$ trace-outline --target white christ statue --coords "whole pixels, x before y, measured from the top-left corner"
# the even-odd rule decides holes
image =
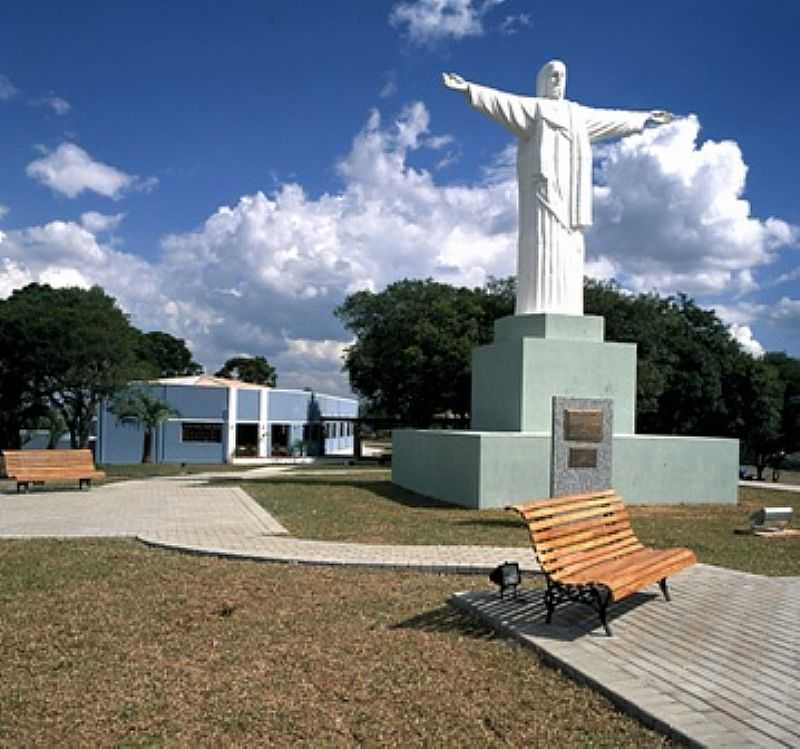
[[[540,312],[583,315],[584,231],[592,222],[592,163],[591,142],[638,132],[648,124],[666,124],[674,118],[672,114],[659,110],[643,112],[591,108],[565,99],[566,65],[555,59],[545,64],[536,77],[536,97],[514,95],[472,83],[453,73],[442,74],[446,88],[464,93],[471,106],[508,128],[518,139],[517,162],[519,217],[516,315]]]

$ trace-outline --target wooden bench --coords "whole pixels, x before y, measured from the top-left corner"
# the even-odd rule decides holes
[[[90,487],[92,479],[103,479],[106,473],[95,469],[91,451],[87,449],[65,450],[53,449],[55,450],[5,450],[2,454],[2,473],[8,478],[17,481],[17,492],[27,492],[30,484],[61,480],[78,480],[80,490],[85,486]]]
[[[666,600],[670,600],[666,578],[698,562],[693,552],[683,547],[661,550],[645,547],[637,538],[631,526],[628,513],[621,498],[612,490],[596,492],[536,501],[507,508],[520,514],[527,524],[533,548],[547,583],[545,598],[548,625],[556,605],[567,600],[588,604],[597,611],[606,633],[611,636],[606,614],[608,604],[621,600],[646,586],[658,582]]]

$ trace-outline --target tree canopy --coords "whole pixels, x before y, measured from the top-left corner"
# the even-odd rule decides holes
[[[198,375],[203,373],[203,367],[195,361],[184,340],[160,331],[155,331],[141,334],[137,346],[140,358],[153,369],[153,377],[173,377]]]
[[[0,307],[0,336],[4,395],[8,384],[19,378],[12,397],[16,401],[4,435],[4,444],[18,445],[18,430],[31,415],[46,415],[48,408],[54,408],[61,414],[69,430],[73,448],[88,444],[90,428],[100,398],[110,396],[127,382],[141,373],[140,363],[135,354],[136,331],[111,297],[97,286],[87,290],[76,288],[54,289],[47,285],[31,284],[13,293]]]
[[[163,363],[185,363],[184,373],[196,365],[182,341],[166,334],[143,334],[131,324],[114,299],[99,288],[55,288],[41,284],[30,284],[0,302],[0,447],[19,448],[21,429],[49,424],[51,434],[66,427],[73,447],[87,447],[91,426],[100,400],[111,397],[133,380],[144,379],[164,372]],[[168,356],[153,352],[169,351]]]
[[[351,386],[370,401],[373,412],[400,417],[412,424],[427,425],[435,414],[449,412],[460,415],[468,414],[470,406],[470,356],[474,346],[485,342],[492,323],[486,291],[454,287],[429,280],[405,280],[392,284],[380,293],[361,291],[351,295],[334,312],[356,337],[356,342],[346,350],[345,366],[349,374]]]
[[[254,384],[275,387],[277,383],[277,376],[275,368],[262,356],[244,357],[239,356],[228,359],[220,370],[215,373],[216,376],[233,379]]]

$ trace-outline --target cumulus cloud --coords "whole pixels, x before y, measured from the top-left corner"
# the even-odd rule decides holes
[[[406,2],[397,2],[390,13],[389,22],[393,27],[405,30],[410,40],[419,44],[425,44],[448,38],[459,39],[469,36],[479,36],[484,34],[483,18],[493,7],[502,4],[505,0],[484,0],[480,2],[476,0],[413,0]]]
[[[430,171],[413,166],[424,152],[432,159],[452,145],[449,134],[432,132],[429,111],[420,101],[405,106],[394,120],[386,120],[373,111],[336,167],[342,186],[337,191],[312,198],[299,183],[284,182],[271,193],[256,192],[219,208],[193,231],[164,236],[159,259],[151,262],[118,250],[102,237],[122,215],[84,214],[80,223],[59,221],[6,233],[0,245],[0,291],[40,279],[56,268],[56,282],[98,283],[117,297],[139,327],[164,330],[187,340],[198,358],[212,370],[237,352],[265,355],[277,367],[280,385],[343,392],[348,388],[340,369],[345,333],[331,312],[349,293],[361,289],[379,290],[402,277],[431,278],[460,285],[480,286],[491,276],[502,277],[514,272],[516,253],[516,184],[513,143],[504,149],[473,184],[440,184]],[[631,288],[657,288],[663,292],[753,288],[755,270],[771,261],[796,230],[778,219],[762,221],[751,216],[742,195],[746,170],[736,144],[697,143],[696,126],[689,120],[609,146],[598,163],[603,182],[598,190],[597,227],[589,237],[587,270],[607,278],[615,276]],[[772,311],[727,298],[729,322],[744,327],[773,315],[775,323],[800,319],[800,304],[787,298]],[[737,331],[738,340],[747,340],[745,331]]]
[[[729,331],[732,337],[739,345],[742,349],[756,358],[760,358],[764,356],[765,350],[759,341],[754,338],[752,331],[749,326],[743,325],[738,325],[734,324],[729,327]]]
[[[7,76],[0,74],[0,101],[8,100],[15,96],[18,92],[18,90]]]
[[[2,204],[0,204],[0,220],[1,220],[9,213],[10,209],[6,206]]]
[[[749,292],[756,288],[752,270],[774,261],[776,250],[797,240],[798,229],[775,217],[761,220],[751,215],[749,202],[743,198],[747,169],[737,143],[730,141],[697,143],[701,124],[692,115],[659,128],[650,129],[602,149],[597,175],[601,184],[595,188],[595,224],[587,236],[587,249],[591,262],[603,261],[623,284],[637,290],[680,290],[693,293]]]
[[[48,187],[71,198],[76,197],[85,191],[92,191],[104,196],[117,199],[127,190],[138,190],[149,191],[157,185],[157,179],[152,177],[143,179],[126,173],[117,168],[93,159],[85,150],[72,143],[63,143],[55,151],[49,152],[29,164],[26,168],[27,175]]]

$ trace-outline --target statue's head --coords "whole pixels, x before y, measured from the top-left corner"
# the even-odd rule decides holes
[[[565,97],[566,85],[566,66],[561,60],[551,60],[542,66],[537,75],[536,82],[536,97],[554,99],[562,99]]]

